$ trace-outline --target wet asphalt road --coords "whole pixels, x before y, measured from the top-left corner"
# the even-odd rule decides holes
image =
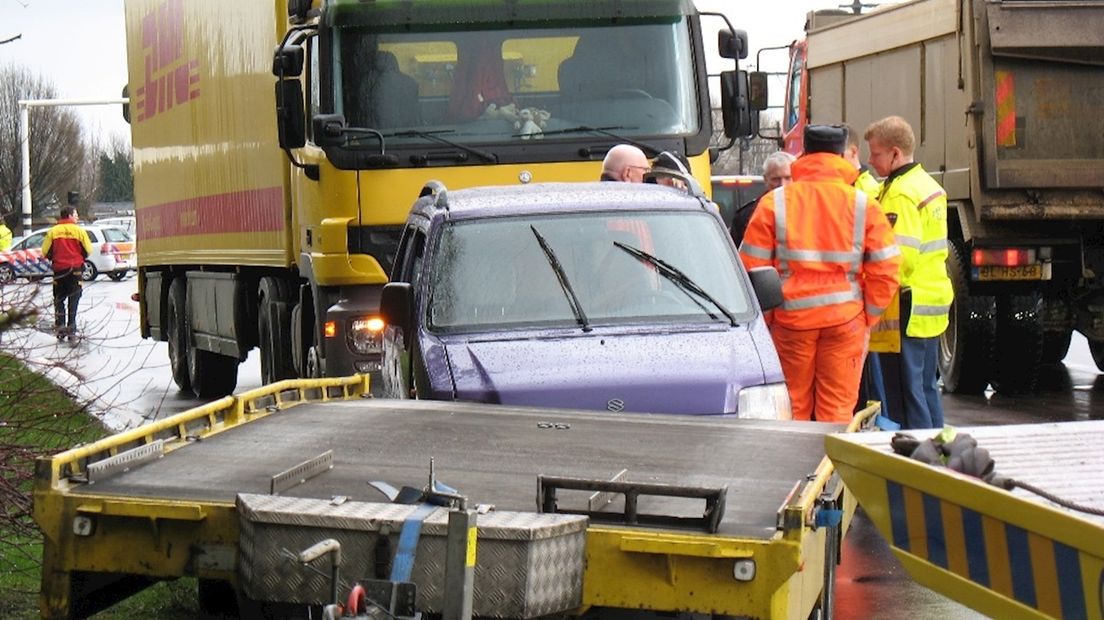
[[[84,336],[76,345],[58,344],[49,332],[49,285],[20,284],[3,287],[4,300],[37,303],[45,312],[37,330],[26,329],[5,335],[5,349],[20,348],[26,357],[84,398],[95,399],[109,424],[117,428],[176,413],[201,404],[198,400],[177,391],[168,372],[166,344],[142,340],[138,334],[138,305],[129,298],[136,289],[136,279],[131,277],[119,283],[101,279],[86,285],[79,322]],[[983,617],[961,605],[914,583],[905,573],[871,523],[860,512],[846,537],[837,582],[837,619],[939,618],[950,620]],[[972,397],[944,395],[945,416],[949,425],[964,426],[1104,419],[1104,375],[1097,371],[1084,339],[1076,333],[1070,351],[1063,363],[1045,371],[1037,394],[1011,397],[993,393]],[[259,364],[255,350],[240,368],[238,390],[260,386]]]

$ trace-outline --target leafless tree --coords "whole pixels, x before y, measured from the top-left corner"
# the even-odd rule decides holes
[[[718,158],[712,167],[713,174],[761,174],[763,163],[769,155],[780,148],[777,139],[763,136],[779,136],[779,119],[768,113],[763,113],[760,120],[760,136],[750,139],[739,139],[728,149],[720,152]],[[724,146],[730,141],[723,135],[723,124],[719,110],[714,110],[714,132],[712,144]]]
[[[64,202],[68,191],[78,189],[82,168],[88,158],[88,148],[84,142],[78,116],[71,109],[58,107],[33,107],[29,111],[31,167],[31,193],[35,211],[34,216],[39,217],[46,206]],[[5,214],[22,211],[22,183],[19,100],[56,98],[57,92],[53,84],[27,67],[6,65],[0,67],[0,210]]]

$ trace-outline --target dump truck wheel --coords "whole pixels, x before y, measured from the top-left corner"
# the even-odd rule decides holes
[[[1061,362],[1067,355],[1071,344],[1073,329],[1057,331],[1048,330],[1044,332],[1043,347],[1041,358],[1042,363],[1047,364],[1055,364]]]
[[[995,335],[995,299],[991,296],[971,295],[969,290],[965,249],[958,243],[952,243],[946,264],[954,292],[954,300],[950,309],[948,329],[940,336],[939,369],[945,391],[960,394],[981,394],[989,384],[990,357]]]
[[[266,277],[261,279],[259,287],[258,335],[260,354],[262,382],[266,384],[281,380],[296,377],[292,356],[289,302],[289,288],[286,282],[277,278]]]
[[[1042,359],[1044,334],[1042,319],[1042,297],[1036,295],[1009,295],[999,297],[997,301],[997,329],[994,353],[994,374],[992,381],[994,389],[1004,394],[1019,394],[1033,391],[1036,386],[1039,368]]]
[[[1104,341],[1089,340],[1088,343],[1093,360],[1099,370],[1104,371]]]
[[[168,353],[173,380],[181,391],[188,391],[192,388],[189,376],[187,354],[188,344],[185,338],[187,331],[184,326],[185,310],[186,281],[182,278],[174,278],[169,289],[166,314],[166,336],[168,343]]]

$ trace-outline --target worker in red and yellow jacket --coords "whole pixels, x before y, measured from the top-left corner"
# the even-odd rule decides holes
[[[839,422],[850,421],[856,401],[869,330],[879,319],[897,290],[900,255],[890,224],[873,197],[851,187],[859,171],[842,157],[847,137],[846,129],[838,126],[808,125],[804,135],[804,155],[792,164],[793,182],[764,196],[750,221],[739,251],[747,267],[774,266],[782,278],[784,303],[768,319],[790,395],[794,419]]]
[[[55,334],[59,341],[67,337],[72,341],[76,339],[76,315],[81,293],[81,276],[86,258],[91,254],[92,249],[90,240],[86,231],[78,225],[75,210],[71,207],[64,207],[60,210],[58,222],[46,233],[42,247],[42,254],[51,261],[53,273],[53,289],[55,316]]]

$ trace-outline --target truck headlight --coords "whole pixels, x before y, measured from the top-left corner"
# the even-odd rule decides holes
[[[782,383],[748,387],[740,391],[738,397],[738,408],[737,412],[739,417],[749,419],[788,420],[792,419],[792,413],[791,404],[786,386]]]
[[[352,319],[349,323],[347,335],[350,348],[356,353],[364,355],[377,354],[382,353],[382,335],[385,324],[381,318],[375,316]]]

